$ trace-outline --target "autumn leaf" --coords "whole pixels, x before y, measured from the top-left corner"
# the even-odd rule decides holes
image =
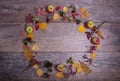
[[[80,25],[78,28],[78,31],[82,33],[85,32],[85,28],[84,25]]]
[[[39,46],[36,44],[35,43],[32,47],[33,52],[34,51],[38,51],[39,50]]]
[[[34,64],[32,67],[32,68],[37,69],[38,69],[38,64]]]
[[[68,7],[64,7],[63,10],[63,12],[67,12],[68,11]]]
[[[46,23],[45,22],[41,22],[40,24],[39,22],[39,26],[42,31],[44,31],[46,28]]]
[[[53,20],[57,20],[61,18],[60,17],[56,12],[53,17]]]
[[[84,8],[80,8],[79,11],[81,12],[80,17],[82,20],[86,18],[84,17],[89,18],[90,16],[90,15],[88,11]]]
[[[100,43],[98,46],[97,44],[97,49],[100,50],[102,49],[102,47]]]
[[[55,76],[59,79],[62,79],[64,76],[62,72],[56,72]]]
[[[28,46],[24,45],[23,47],[24,53],[26,60],[30,60],[29,61],[33,58],[32,52],[30,48]]]
[[[80,64],[84,72],[87,74],[91,73],[91,71],[89,67],[83,62],[80,62]]]
[[[42,69],[38,69],[36,72],[36,73],[38,76],[42,76],[43,72]]]
[[[91,59],[95,59],[96,57],[96,52],[95,54],[94,52],[90,54]]]
[[[102,39],[104,39],[104,37],[100,29],[98,29],[97,32],[98,36]]]
[[[79,65],[75,60],[72,65],[75,69],[79,67]]]
[[[82,67],[80,65],[77,69],[77,73],[81,73],[82,71]]]

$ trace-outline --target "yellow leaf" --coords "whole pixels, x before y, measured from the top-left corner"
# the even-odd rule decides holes
[[[32,68],[37,69],[38,69],[38,65],[36,64],[35,63],[32,67]]]
[[[82,72],[82,67],[80,65],[77,69],[77,72],[80,73]]]
[[[44,31],[46,28],[46,23],[45,22],[41,22],[40,24],[39,22],[39,26],[42,31]]]
[[[64,7],[63,10],[63,12],[67,12],[68,11],[68,7]]]
[[[23,49],[24,51],[25,57],[27,60],[31,60],[33,57],[31,50],[28,46],[24,45]]]
[[[58,20],[60,17],[56,12],[53,17],[53,20]]]
[[[86,19],[84,18],[86,17],[82,14],[80,14],[81,21],[82,20]]]
[[[36,44],[35,43],[32,47],[33,52],[34,51],[38,51],[39,50],[39,46]]]
[[[84,72],[88,74],[92,72],[91,71],[87,65],[83,62],[80,62],[80,64]]]
[[[86,9],[85,8],[81,8],[78,10],[82,13],[85,13],[86,11]]]
[[[33,34],[31,33],[27,35],[27,37],[33,39]]]
[[[96,57],[96,53],[91,53],[90,55],[91,59],[95,59]]]
[[[62,72],[56,72],[55,76],[59,79],[62,79],[64,76]]]
[[[42,69],[38,69],[36,72],[36,73],[38,76],[42,76],[43,72]]]
[[[85,15],[88,19],[90,16],[89,12],[86,12]]]
[[[85,32],[85,27],[82,25],[81,24],[78,28],[78,31],[82,33]]]
[[[97,47],[98,50],[101,50],[102,48],[101,44],[98,44]]]
[[[79,66],[79,65],[75,60],[72,65],[76,70]]]

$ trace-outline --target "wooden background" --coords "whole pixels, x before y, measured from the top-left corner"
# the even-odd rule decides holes
[[[101,41],[103,47],[101,51],[97,51],[98,57],[97,55],[97,59],[93,62],[98,65],[95,67],[91,67],[94,71],[89,75],[82,74],[71,77],[68,80],[64,79],[61,81],[120,81],[120,28],[120,0],[0,0],[0,53],[0,81],[60,81],[54,77],[49,78],[51,79],[46,80],[36,76],[34,70],[30,69],[21,74],[21,72],[27,65],[27,61],[25,61],[25,60],[22,53],[22,43],[21,41],[22,39],[20,35],[20,31],[24,28],[25,21],[24,17],[30,12],[34,12],[36,8],[40,7],[44,7],[44,6],[49,4],[66,6],[72,4],[74,4],[80,7],[85,7],[91,14],[90,20],[92,20],[96,22],[96,24],[100,24],[101,22],[106,21],[105,25],[103,25],[102,30],[105,37],[105,39]],[[81,58],[83,54],[86,50],[85,45],[89,44],[89,42],[86,38],[84,34],[81,34],[76,31],[77,25],[69,23],[59,22],[53,22],[47,25],[47,30],[44,32],[38,31],[40,32],[35,33],[35,37],[40,47],[39,51],[36,55],[38,59],[43,60],[47,59],[52,61],[56,63],[63,62],[65,62],[65,59],[69,58],[71,56],[75,58],[77,60],[81,59]]]

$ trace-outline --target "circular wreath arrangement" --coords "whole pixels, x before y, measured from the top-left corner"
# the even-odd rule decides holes
[[[100,41],[100,37],[101,39],[105,39],[104,38],[100,29],[100,28],[104,23],[104,22],[97,26],[95,26],[95,24],[93,21],[89,20],[86,21],[90,16],[88,11],[84,8],[80,8],[76,6],[72,5],[68,6],[61,7],[63,6],[56,6],[56,7],[52,5],[49,5],[44,8],[38,8],[35,14],[30,14],[27,16],[26,17],[26,22],[24,30],[21,31],[21,34],[23,38],[23,49],[26,60],[30,61],[29,62],[28,67],[23,70],[23,71],[28,68],[34,68],[36,71],[37,76],[41,76],[45,78],[49,78],[53,73],[57,78],[61,79],[64,78],[69,78],[69,77],[78,73],[79,74],[83,72],[84,72],[87,74],[91,73],[92,70],[89,67],[90,63],[91,65],[93,61],[96,57],[95,49],[96,50],[101,49]],[[87,38],[92,44],[92,46],[89,46],[89,49],[83,56],[84,61],[76,61],[71,57],[66,60],[66,64],[58,63],[60,64],[55,64],[52,62],[48,60],[42,61],[38,61],[33,53],[39,50],[39,46],[37,44],[34,40],[34,37],[33,32],[38,31],[39,29],[42,31],[44,31],[46,28],[47,23],[51,22],[51,20],[57,21],[58,20],[67,21],[71,23],[76,23],[78,26],[77,30],[79,31],[77,32],[85,33]],[[44,16],[46,17],[45,21],[41,20],[40,21],[40,16]],[[41,67],[46,69],[44,72],[41,68]],[[89,53],[89,56],[85,54],[88,53]],[[68,14],[69,13],[71,14]]]

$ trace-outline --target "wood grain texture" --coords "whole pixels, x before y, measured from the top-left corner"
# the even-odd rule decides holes
[[[91,45],[89,40],[87,39],[85,34],[83,33],[79,33],[77,30],[77,26],[76,24],[60,23],[51,23],[47,25],[47,30],[46,28],[45,32],[40,31],[36,31],[34,34],[35,40],[38,44],[40,47],[39,53],[40,52],[58,52],[56,51],[63,52],[83,52],[87,51],[88,47],[87,49],[86,46],[90,46]],[[23,47],[22,41],[22,37],[20,35],[20,31],[25,28],[23,24],[9,24],[11,25],[6,24],[2,24],[1,26],[0,24],[0,51],[7,52],[22,52],[22,45]],[[105,37],[105,39],[103,40],[101,40],[101,42],[103,49],[100,51],[120,51],[120,42],[119,44],[120,38],[120,27],[119,29],[120,24],[116,24],[106,23],[106,25],[105,23],[101,29]],[[101,23],[96,23],[99,24]]]
[[[0,23],[24,23],[24,18],[28,13],[32,13],[36,11],[35,10],[39,7],[44,7],[45,5],[52,4],[55,6],[59,5],[66,6],[70,6],[68,5],[72,4],[76,5],[80,7],[85,7],[91,14],[90,20],[94,20],[96,22],[101,22],[105,21],[110,22],[115,22],[119,23],[120,19],[120,13],[118,13],[120,10],[120,4],[119,6],[120,1],[118,0],[90,0],[89,1],[83,0],[64,0],[66,1],[60,0],[62,1],[54,0],[49,0],[49,3],[48,0],[24,0],[26,1],[22,0],[16,0],[18,1],[14,0],[3,0],[1,1],[0,2],[0,11],[1,9],[0,16],[1,16]],[[43,20],[45,20],[45,17],[42,17],[44,18],[40,18]]]
[[[90,13],[91,15],[89,20],[93,20],[96,24],[100,24],[101,22],[106,21],[107,23],[102,27],[102,31],[105,37],[105,39],[101,41],[103,47],[101,51],[97,51],[97,59],[95,59],[94,63],[97,67],[91,66],[89,67],[94,71],[89,75],[87,75],[83,73],[82,74],[71,77],[67,80],[68,79],[62,79],[61,81],[116,81],[120,81],[120,69],[119,71],[120,65],[120,12],[120,0],[0,0],[0,52],[0,81],[60,81],[60,80],[57,79],[53,76],[49,79],[48,80],[38,77],[35,75],[35,71],[32,69],[27,70],[24,72],[20,72],[27,66],[28,62],[25,59],[22,52],[22,38],[20,35],[20,31],[24,28],[25,20],[25,16],[29,14],[27,13],[31,13],[35,12],[38,7],[44,7],[45,5],[52,4],[55,6],[59,5],[63,6],[67,6],[71,4],[86,8]],[[54,22],[52,21],[53,22],[47,25],[47,30],[44,31],[46,32],[39,31],[34,33],[35,37],[35,39],[38,43],[40,47],[39,53],[35,53],[37,59],[42,61],[47,59],[53,62],[55,63],[53,64],[60,63],[64,63],[68,58],[72,56],[75,60],[83,60],[82,57],[83,53],[88,49],[84,47],[86,46],[84,45],[90,45],[89,41],[86,39],[85,34],[82,34],[76,31],[77,27],[74,23],[70,24],[65,22],[59,21]],[[45,17],[39,17],[43,20],[45,20]]]

